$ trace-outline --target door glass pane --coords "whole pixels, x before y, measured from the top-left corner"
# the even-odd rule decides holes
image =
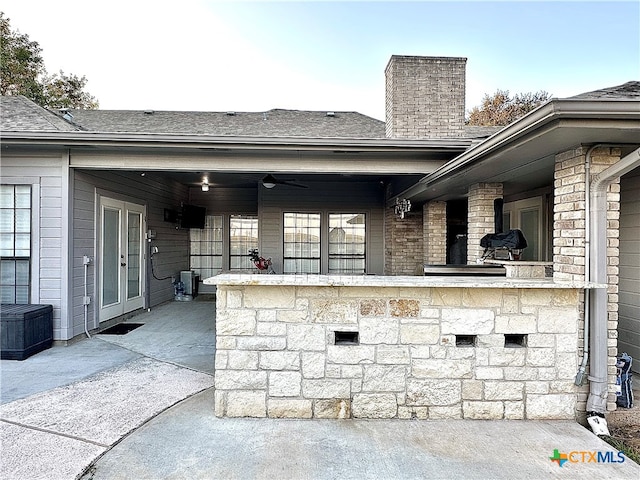
[[[539,220],[540,214],[538,209],[533,209],[529,210],[523,210],[520,215],[520,227],[527,241],[528,246],[523,252],[521,260],[536,261],[540,258],[538,254],[539,248],[539,227],[540,229]]]
[[[140,213],[128,212],[127,235],[127,247],[128,251],[127,266],[127,299],[129,299],[140,296],[141,284],[141,230],[142,219]]]
[[[102,235],[103,253],[103,257],[102,300],[103,306],[114,304],[119,302],[119,284],[120,258],[119,240],[120,236],[120,211],[111,209],[105,208],[103,215]]]

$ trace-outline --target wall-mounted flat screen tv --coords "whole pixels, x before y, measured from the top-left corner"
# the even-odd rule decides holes
[[[205,227],[206,213],[206,208],[192,205],[184,204],[182,207],[180,222],[181,228],[193,228],[202,229]]]

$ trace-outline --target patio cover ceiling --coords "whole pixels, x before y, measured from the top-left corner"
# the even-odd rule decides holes
[[[256,182],[267,173],[291,175],[306,181],[346,181],[369,177],[406,177],[415,180],[435,170],[470,147],[472,139],[422,140],[389,139],[244,137],[193,135],[175,135],[140,133],[125,134],[86,132],[2,132],[3,151],[11,150],[27,152],[45,149],[58,151],[69,156],[69,167],[98,170],[102,169],[147,172],[159,172],[187,185],[199,185],[204,173],[232,186],[244,182]]]

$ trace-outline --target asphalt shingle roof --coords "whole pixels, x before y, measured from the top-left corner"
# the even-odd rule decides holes
[[[636,100],[640,99],[640,81],[630,81],[620,85],[606,88],[584,93],[569,98],[572,99],[581,99],[586,100],[590,99],[613,100],[619,99],[622,100],[627,100],[631,99]]]
[[[87,131],[171,134],[187,134],[221,136],[285,137],[337,138],[385,138],[385,122],[354,112],[335,112],[274,109],[264,112],[203,112],[103,110],[72,110],[73,122]]]
[[[0,125],[2,130],[11,131],[76,131],[80,129],[59,116],[39,106],[35,103],[23,96],[0,96]]]
[[[76,131],[81,130],[106,133],[138,133],[191,135],[266,137],[347,138],[369,139],[385,138],[385,122],[356,112],[334,111],[313,111],[274,109],[264,112],[232,112],[97,110],[70,110],[71,117],[42,108],[23,96],[0,97],[1,129],[5,131]],[[581,94],[570,98],[582,100],[636,100],[640,98],[640,81],[631,81],[624,84]],[[483,127],[465,126],[465,138],[485,138],[498,131],[502,127]]]

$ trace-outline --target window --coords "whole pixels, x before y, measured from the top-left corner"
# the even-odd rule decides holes
[[[356,274],[365,274],[365,245],[366,241],[365,232],[365,214],[329,214],[329,260],[328,273]]]
[[[320,273],[320,241],[321,215],[318,213],[284,213],[284,273]]]
[[[230,270],[251,270],[254,268],[249,256],[249,250],[254,249],[258,249],[258,243],[259,239],[258,234],[258,220],[257,216],[233,215],[230,218],[230,229],[229,252]]]
[[[207,215],[204,229],[190,229],[190,261],[191,269],[195,271],[202,279],[211,277],[219,273],[223,267],[222,263],[223,255],[223,217],[220,215]]]
[[[28,304],[30,300],[30,268],[31,246],[31,185],[0,185],[0,280],[1,290],[0,299],[2,303]]]

